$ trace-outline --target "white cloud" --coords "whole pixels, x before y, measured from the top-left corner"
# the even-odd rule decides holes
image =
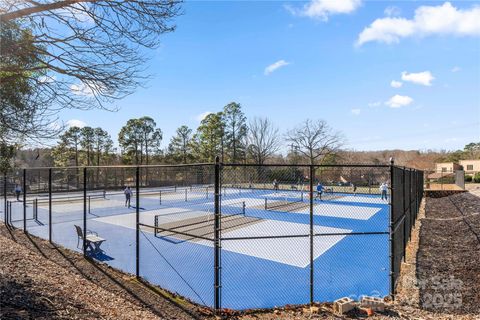
[[[265,68],[264,73],[266,75],[268,75],[280,68],[286,66],[290,64],[290,63],[282,59],[270,65]]]
[[[359,8],[362,2],[361,0],[312,0],[301,8],[294,8],[290,6],[284,6],[291,14],[296,15],[303,16],[320,19],[327,22],[329,16],[337,14],[348,14],[354,12],[358,8]]]
[[[72,84],[70,87],[71,90],[73,94],[77,95],[86,96],[93,96],[94,94],[93,90],[90,86],[83,83],[79,83],[81,84]]]
[[[356,45],[359,46],[371,41],[375,41],[387,43],[398,43],[400,39],[412,36],[444,35],[467,36],[480,36],[480,6],[476,5],[464,10],[455,8],[450,2],[446,2],[442,5],[436,6],[422,6],[416,9],[413,19],[385,17],[377,19],[373,22],[360,33],[357,40]]]
[[[196,116],[195,119],[200,122],[205,119],[208,115],[214,113],[210,111],[206,111]]]
[[[406,106],[412,103],[413,101],[413,99],[412,98],[408,96],[394,95],[394,96],[389,99],[389,100],[385,102],[385,104],[392,108],[398,108]]]
[[[454,137],[452,138],[448,138],[443,141],[447,143],[455,142],[459,140],[459,139]]]
[[[54,130],[59,130],[63,127],[62,126],[58,121],[54,121],[48,124],[49,129]]]
[[[402,87],[403,83],[399,81],[393,80],[392,80],[390,84],[391,86],[391,87],[395,88],[399,88]]]
[[[399,7],[395,6],[389,6],[385,8],[384,13],[385,15],[390,17],[395,16],[399,16],[401,13],[401,9]]]
[[[456,66],[452,68],[451,71],[451,72],[456,73],[454,72],[458,72],[462,69],[460,67]]]
[[[52,76],[44,75],[45,76],[41,76],[38,78],[38,82],[43,83],[51,83],[55,81],[56,81],[56,76]]]
[[[354,115],[360,115],[361,111],[361,109],[357,108],[353,108],[355,109],[351,109],[351,113]]]
[[[68,128],[75,127],[82,128],[86,126],[87,124],[84,122],[80,120],[75,119],[71,119],[66,122]]]
[[[377,101],[369,103],[368,102],[368,106],[371,107],[377,107],[381,106],[382,102],[383,101]]]
[[[415,73],[409,73],[405,71],[401,73],[401,79],[404,81],[408,81],[413,83],[422,85],[427,86],[432,86],[431,82],[435,79],[431,73],[430,71],[426,71]]]
[[[66,18],[70,19],[74,19],[77,21],[75,22],[91,25],[95,23],[93,16],[93,11],[89,4],[82,4],[78,3],[63,8],[58,11],[59,14]]]

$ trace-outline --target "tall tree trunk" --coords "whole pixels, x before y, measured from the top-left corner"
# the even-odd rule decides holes
[[[186,141],[187,140],[183,139],[183,151],[182,149],[183,157],[183,162],[184,164],[188,163],[186,161]]]
[[[138,148],[138,143],[135,142],[135,164],[138,165],[139,163]]]
[[[232,131],[233,137],[232,135],[233,141],[233,157],[232,162],[236,163],[236,141],[235,132],[235,128],[233,128],[233,133]]]
[[[100,148],[98,144],[97,147],[97,166],[100,166]],[[99,180],[99,174],[100,168],[97,168],[96,171],[96,181],[98,184]]]
[[[146,163],[147,167],[149,163],[148,146],[148,140],[146,136],[145,137],[145,151]],[[145,185],[149,185],[148,174],[148,168],[145,168]]]
[[[75,142],[75,157],[76,175],[76,189],[78,189],[80,185],[79,168],[78,169],[79,163],[78,146],[78,144],[76,140]]]

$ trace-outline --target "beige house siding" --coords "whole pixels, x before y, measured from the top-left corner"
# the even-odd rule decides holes
[[[463,168],[465,172],[465,174],[474,174],[478,172],[480,172],[480,160],[460,160],[459,163]]]
[[[441,173],[442,172],[452,173],[453,172],[456,170],[462,169],[460,168],[462,167],[458,164],[452,162],[449,162],[445,163],[436,163],[435,166],[435,172]]]

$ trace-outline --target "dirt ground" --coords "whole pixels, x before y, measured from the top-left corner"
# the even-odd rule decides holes
[[[0,319],[213,319],[209,312],[167,292],[140,283],[132,276],[117,271],[104,264],[93,263],[77,253],[51,245],[46,241],[25,234],[18,230],[11,231],[2,225],[0,231]],[[398,286],[398,292],[395,303],[388,303],[386,312],[373,314],[369,319],[480,319],[480,196],[480,186],[470,192],[442,198],[428,198],[424,203],[410,241]],[[231,319],[363,319],[367,315],[357,309],[342,317],[333,316],[331,304],[320,304],[318,313],[311,313],[301,307],[287,307],[279,309],[242,315],[227,312]]]
[[[417,256],[416,274],[420,285],[420,302],[422,309],[449,312],[459,315],[464,314],[480,314],[480,198],[471,193],[463,193],[435,199],[430,199],[426,203],[426,215],[422,222],[422,228],[420,234],[420,244]]]
[[[202,318],[201,310],[179,298],[159,290],[153,290],[136,281],[134,277],[117,271],[104,264],[94,263],[75,252],[51,245],[46,241],[25,234],[20,230],[10,230],[2,225],[0,232],[0,319],[198,319]]]

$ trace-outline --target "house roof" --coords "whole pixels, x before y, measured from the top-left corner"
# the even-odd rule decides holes
[[[437,179],[445,177],[453,177],[454,175],[454,173],[436,172],[437,173],[432,173],[428,175],[427,176],[428,179]]]

